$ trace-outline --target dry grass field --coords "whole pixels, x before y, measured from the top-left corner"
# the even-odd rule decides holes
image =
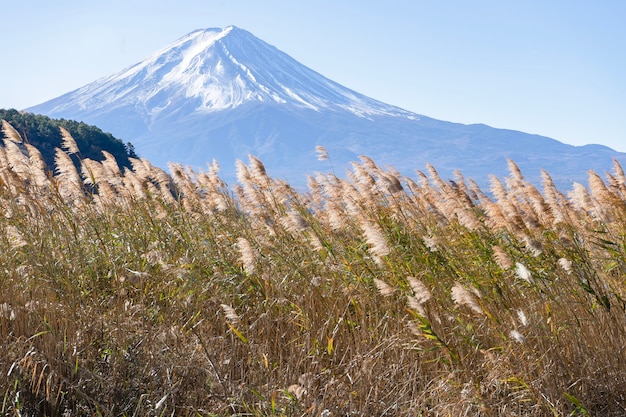
[[[215,163],[202,173],[172,163],[169,174],[142,159],[133,160],[133,169],[121,171],[110,154],[102,163],[84,158],[67,132],[63,150],[56,150],[57,171],[49,173],[38,152],[3,122],[4,144],[0,153],[0,415],[19,416],[219,416],[561,416],[572,415],[622,416],[626,414],[626,181],[620,164],[604,178],[590,171],[588,185],[576,184],[568,193],[557,190],[546,172],[540,189],[528,183],[512,161],[508,178],[492,178],[491,190],[481,190],[458,172],[454,181],[443,181],[432,166],[410,180],[363,157],[346,174],[334,175],[330,159],[327,173],[311,174],[307,190],[298,190],[266,173],[261,161],[253,157],[238,166],[238,184],[224,185]],[[320,147],[319,157],[329,158]]]

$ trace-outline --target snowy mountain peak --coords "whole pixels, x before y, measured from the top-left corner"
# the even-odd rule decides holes
[[[169,160],[200,169],[214,159],[220,163],[222,177],[231,182],[236,180],[235,160],[246,160],[249,154],[259,157],[273,176],[287,180],[293,185],[303,185],[307,175],[329,167],[316,160],[314,149],[319,145],[325,146],[332,156],[334,167],[347,166],[361,155],[368,155],[382,166],[390,165],[408,175],[430,163],[446,178],[459,168],[466,177],[481,181],[489,187],[487,173],[502,177],[506,175],[507,159],[514,160],[532,183],[541,184],[540,169],[549,171],[556,183],[585,182],[587,168],[600,172],[610,167],[614,158],[626,165],[626,156],[602,147],[575,148],[548,138],[480,125],[462,125],[420,116],[369,98],[328,79],[244,30],[231,26],[224,28],[196,30],[179,39],[142,61],[115,74],[26,110],[52,117],[78,120],[93,124],[134,145],[138,153],[157,166],[166,167]]]
[[[250,33],[234,26],[229,26],[223,29],[217,28],[196,30],[179,39],[142,61],[111,76],[101,79],[42,105],[49,114],[60,113],[68,110],[92,112],[111,106],[131,106],[141,111],[146,119],[152,120],[182,111],[187,113],[200,112],[210,112],[234,108],[246,103],[255,102],[272,103],[319,111],[324,110],[347,111],[362,117],[373,115],[388,115],[415,118],[415,114],[374,100],[342,86],[299,63],[286,54],[257,38]]]

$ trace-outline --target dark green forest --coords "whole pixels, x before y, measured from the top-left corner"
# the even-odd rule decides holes
[[[54,156],[56,148],[60,148],[62,140],[59,126],[65,128],[75,140],[80,150],[80,157],[101,161],[105,158],[100,151],[105,150],[113,155],[121,167],[131,167],[129,157],[137,158],[133,145],[129,142],[125,143],[109,133],[104,132],[97,127],[81,122],[63,119],[52,119],[46,116],[25,112],[21,112],[14,109],[0,109],[0,119],[4,119],[12,125],[28,143],[38,148],[47,164],[51,169],[55,168]],[[0,137],[4,137],[1,131]]]

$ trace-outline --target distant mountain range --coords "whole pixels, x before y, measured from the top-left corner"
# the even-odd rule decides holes
[[[329,170],[328,162],[317,161],[314,150],[317,145],[326,146],[338,175],[362,154],[366,155],[382,166],[391,165],[404,174],[412,176],[415,170],[424,170],[427,163],[434,165],[443,178],[450,178],[455,169],[488,188],[488,173],[502,177],[507,174],[506,158],[513,159],[531,182],[540,183],[540,169],[548,170],[558,186],[568,188],[573,181],[586,182],[588,168],[601,173],[610,170],[613,157],[626,165],[626,154],[598,145],[574,147],[546,137],[490,127],[482,124],[467,125],[437,120],[371,99],[328,79],[244,30],[231,26],[224,29],[197,30],[183,37],[133,66],[27,110],[58,118],[74,119],[96,125],[133,144],[138,154],[158,166],[165,167],[168,161],[179,162],[194,168],[204,168],[215,159],[221,166],[222,178],[234,182],[234,161],[253,154],[264,162],[270,175],[285,179],[294,185],[305,184],[307,174]]]

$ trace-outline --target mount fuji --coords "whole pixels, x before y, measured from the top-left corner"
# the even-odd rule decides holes
[[[162,167],[170,161],[203,169],[215,159],[221,165],[221,176],[229,182],[234,180],[234,162],[252,153],[263,161],[270,175],[285,179],[295,185],[305,184],[307,174],[328,170],[328,163],[316,161],[315,150],[316,145],[325,145],[336,168],[347,167],[361,155],[367,155],[382,166],[391,165],[407,176],[431,163],[447,179],[456,168],[482,185],[488,184],[488,174],[507,175],[507,158],[513,159],[531,182],[540,183],[540,169],[548,170],[557,185],[567,187],[574,181],[585,182],[588,168],[601,173],[611,169],[613,158],[626,164],[626,155],[601,145],[571,146],[546,137],[481,125],[467,125],[437,120],[374,100],[328,79],[244,30],[231,26],[223,29],[196,30],[181,38],[133,66],[27,110],[57,118],[73,119],[93,124],[134,145],[139,155]]]

